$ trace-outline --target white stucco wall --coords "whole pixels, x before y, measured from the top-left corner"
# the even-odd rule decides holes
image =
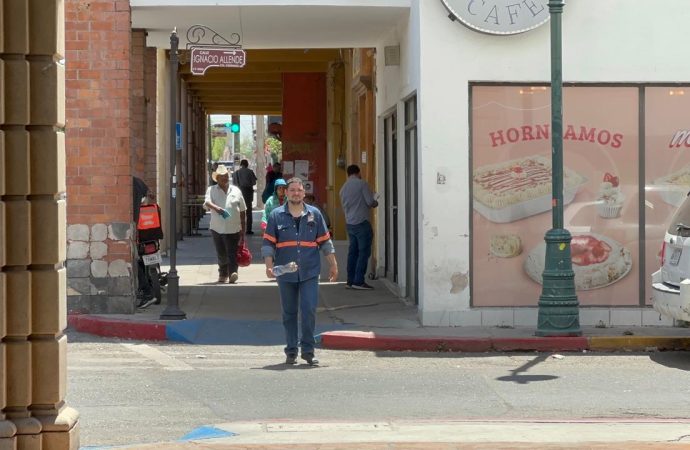
[[[376,61],[377,97],[376,103],[377,115],[377,148],[384,152],[384,137],[383,118],[396,111],[398,115],[398,127],[397,132],[399,157],[396,170],[403,182],[401,174],[405,174],[403,152],[404,130],[401,124],[404,113],[402,100],[417,92],[419,88],[419,75],[420,71],[419,58],[420,41],[419,36],[419,2],[412,2],[409,13],[376,45],[377,55]],[[403,189],[398,190],[398,228],[404,237],[406,208]],[[385,66],[385,46],[400,46],[400,64]],[[384,217],[388,206],[382,203],[382,207],[377,210],[379,226],[376,230],[378,243],[391,238],[385,236]],[[374,189],[382,194],[385,189],[384,154],[380,152],[377,177],[378,184]],[[399,263],[398,282],[399,293],[405,292],[407,284],[404,262],[401,258]],[[377,260],[382,266],[385,260],[385,247],[380,244],[377,248]],[[394,243],[398,248],[398,255],[405,255],[406,239],[399,239]],[[377,267],[378,273],[383,273],[383,267]]]
[[[469,254],[471,206],[468,191],[470,181],[468,87],[469,81],[550,81],[549,24],[522,35],[494,36],[481,34],[449,20],[447,12],[439,0],[416,1],[418,8],[420,54],[419,91],[420,168],[421,240],[421,316],[425,325],[442,325],[483,324],[479,311],[469,311],[469,287],[465,288],[470,262]],[[568,2],[563,14],[563,81],[584,82],[651,82],[688,81],[690,65],[683,56],[684,26],[690,17],[685,0],[667,0],[662,7],[651,0],[579,0]],[[393,100],[387,86],[380,107],[383,112]],[[414,68],[401,66],[412,80],[416,75]],[[401,80],[397,86],[393,82],[391,89],[404,95]],[[445,175],[446,184],[437,184],[437,174]],[[410,30],[414,29],[413,14],[410,21]]]

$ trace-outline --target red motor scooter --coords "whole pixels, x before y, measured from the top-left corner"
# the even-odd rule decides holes
[[[137,224],[137,249],[139,257],[138,266],[138,275],[143,278],[144,289],[138,303],[138,308],[145,308],[153,304],[160,304],[162,299],[162,290],[167,284],[168,273],[161,271],[160,265],[162,261],[159,240],[163,238],[163,234],[160,221],[160,207],[156,204],[141,205],[139,220]]]

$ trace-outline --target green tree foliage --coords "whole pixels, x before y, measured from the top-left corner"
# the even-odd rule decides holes
[[[216,161],[222,158],[223,152],[225,148],[226,142],[226,137],[213,137],[213,143],[211,153],[211,160]]]
[[[282,161],[282,142],[274,137],[267,137],[266,140],[269,150],[272,156],[273,161]]]
[[[240,152],[243,158],[251,160],[254,156],[254,152],[255,144],[254,139],[250,136],[242,135],[240,145]]]

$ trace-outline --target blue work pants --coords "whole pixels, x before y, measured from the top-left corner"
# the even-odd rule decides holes
[[[356,225],[346,224],[349,241],[348,257],[347,262],[347,284],[352,285],[361,285],[365,283],[365,276],[371,251],[373,232],[370,222],[366,221]]]
[[[285,351],[286,355],[298,355],[298,342],[303,354],[313,354],[315,343],[314,335],[316,316],[316,310],[318,302],[319,277],[316,276],[307,280],[296,282],[285,282],[278,279],[281,300],[283,325],[285,330],[286,344]],[[301,329],[301,341],[298,335],[298,312],[300,313]]]

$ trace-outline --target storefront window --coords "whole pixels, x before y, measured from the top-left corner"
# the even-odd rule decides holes
[[[690,122],[687,115],[690,110],[690,87],[645,87],[645,219],[645,273],[648,277],[660,267],[660,250],[665,231],[673,214],[690,190]],[[645,302],[650,305],[651,286],[648,281],[645,285]]]
[[[472,106],[472,244],[472,306],[536,306],[540,293],[545,251],[544,234],[552,226],[551,203],[551,134],[550,89],[545,86],[518,86],[474,85],[471,90]],[[569,86],[564,89],[564,224],[573,235],[572,252],[578,298],[582,306],[638,306],[640,301],[639,286],[639,171],[639,88],[632,86]]]

